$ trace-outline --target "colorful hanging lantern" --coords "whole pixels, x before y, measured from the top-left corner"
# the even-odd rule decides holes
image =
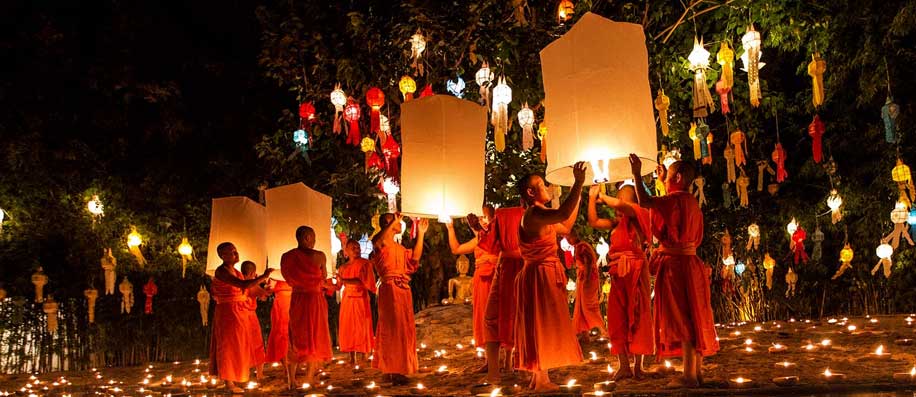
[[[411,46],[411,56],[413,60],[412,67],[417,70],[419,76],[424,75],[424,68],[422,62],[419,61],[421,57],[426,48],[426,41],[424,36],[419,30],[413,35],[412,35],[409,41]]]
[[[564,23],[570,20],[575,13],[574,4],[569,0],[561,0],[559,4],[557,14],[559,23]]]
[[[794,254],[794,263],[797,265],[800,259],[804,263],[808,262],[809,258],[805,250],[804,240],[806,239],[807,235],[804,229],[799,225],[796,230],[792,234],[792,243]]]
[[[119,291],[122,295],[121,304],[121,314],[125,313],[130,314],[134,303],[133,284],[129,281],[127,277],[125,276],[122,281],[119,285]]]
[[[134,226],[131,226],[131,231],[127,237],[127,244],[129,251],[136,259],[139,265],[142,267],[146,264],[145,258],[140,250],[140,246],[142,243],[142,237]]]
[[[116,279],[116,274],[115,270],[117,266],[117,261],[112,253],[111,248],[107,248],[103,256],[100,261],[101,266],[103,270],[105,283],[105,295],[112,295],[114,294]]]
[[[741,207],[747,208],[749,205],[749,195],[748,188],[750,184],[750,180],[743,169],[740,170],[740,176],[737,178],[736,185],[739,198],[739,203]]]
[[[736,264],[734,269],[736,274],[740,276],[744,273],[747,267],[745,263],[741,260],[738,260]]]
[[[854,257],[854,251],[848,243],[845,243],[844,248],[840,252],[839,258],[841,266],[834,275],[833,275],[831,279],[834,280],[840,277],[851,267],[851,263]]]
[[[714,136],[711,131],[707,131],[705,135],[705,139],[707,148],[708,156],[703,159],[703,164],[711,165],[713,157],[713,148]]]
[[[759,226],[755,223],[748,226],[748,240],[746,248],[747,251],[753,250],[757,250],[759,246],[760,238],[760,231]]]
[[[400,192],[400,188],[396,181],[393,178],[389,177],[383,180],[382,185],[382,191],[386,194],[388,207],[388,212],[396,212],[398,209],[396,197],[399,192]]]
[[[702,160],[705,165],[708,158],[710,164],[711,162],[709,147],[706,138],[708,135],[710,130],[708,126],[703,119],[699,119],[697,125],[696,132],[695,132],[699,142]]]
[[[704,118],[715,108],[712,99],[707,83],[705,71],[709,66],[709,61],[710,53],[704,49],[702,44],[696,37],[693,48],[688,57],[689,65],[689,69],[694,72],[693,97],[693,116],[696,118]]]
[[[907,225],[908,211],[906,203],[898,201],[890,214],[891,221],[894,225],[893,231],[882,239],[887,243],[889,240],[891,246],[896,250],[899,246],[899,242],[901,237],[907,240],[910,245],[913,246],[914,242],[907,231]]]
[[[771,155],[772,160],[777,164],[777,170],[776,179],[778,183],[782,182],[789,176],[785,168],[786,153],[781,144],[782,143],[777,142],[775,146],[774,150]]]
[[[812,144],[813,158],[815,163],[820,163],[822,159],[822,137],[825,132],[825,127],[817,115],[815,115],[812,122],[808,127],[808,133],[812,139]]]
[[[359,128],[359,122],[361,114],[361,110],[359,104],[351,97],[347,97],[347,104],[344,110],[344,118],[349,122],[348,135],[346,143],[351,144],[355,146],[359,146],[361,136]]]
[[[758,176],[757,192],[763,191],[764,181],[764,172],[768,172],[771,176],[776,174],[772,168],[767,160],[757,160]]]
[[[722,41],[716,57],[718,62],[721,66],[720,80],[715,84],[716,91],[720,98],[721,113],[724,115],[730,113],[729,102],[729,96],[732,90],[733,84],[734,52],[726,41]]]
[[[365,172],[369,173],[368,172],[370,165],[370,159],[371,155],[375,153],[376,146],[375,144],[375,140],[367,136],[362,139],[360,145],[361,149],[365,155]]]
[[[730,109],[729,105],[728,100],[729,95],[732,89],[725,86],[723,80],[719,80],[715,85],[715,89],[720,98],[720,108],[721,114],[725,115],[730,113]]]
[[[843,214],[841,208],[843,202],[842,198],[836,189],[832,189],[827,199],[827,205],[831,211],[831,219],[833,224],[835,224],[842,220]]]
[[[807,73],[812,79],[812,102],[815,108],[819,107],[823,104],[825,97],[825,89],[823,75],[826,70],[826,61],[823,60],[818,52],[814,52],[812,55],[812,61],[807,66]]]
[[[311,102],[302,102],[299,107],[300,125],[300,129],[304,130],[310,134],[310,127],[311,123],[315,118],[315,108]]]
[[[722,250],[721,254],[723,258],[731,257],[733,253],[732,248],[732,238],[727,228],[720,240]]]
[[[192,258],[193,248],[188,241],[187,237],[183,237],[181,242],[177,249],[181,257],[182,269],[182,278],[185,278],[186,268],[187,264]]]
[[[702,152],[699,140],[699,136],[697,132],[697,125],[695,122],[691,122],[689,131],[688,132],[688,136],[693,143],[693,148],[694,160],[702,160]]]
[[[654,101],[655,108],[658,112],[659,116],[659,122],[663,136],[667,137],[669,133],[668,116],[668,110],[670,106],[670,101],[669,97],[665,95],[664,90],[660,88]]]
[[[293,132],[293,142],[297,144],[298,146],[303,147],[307,147],[309,142],[308,135],[305,130],[300,129]]]
[[[773,276],[774,270],[776,266],[776,261],[772,258],[768,252],[767,252],[763,261],[763,265],[766,273],[766,283],[767,289],[772,289],[773,281]]]
[[[519,123],[523,130],[522,145],[523,150],[530,150],[533,146],[534,141],[533,134],[533,129],[535,117],[534,112],[529,108],[527,103],[524,103],[522,109],[518,112],[517,116]]]
[[[143,286],[143,291],[146,297],[145,301],[144,310],[144,314],[152,314],[153,312],[152,305],[153,301],[153,297],[158,293],[158,288],[154,281],[151,277],[148,282]]]
[[[401,148],[397,140],[392,137],[386,140],[382,145],[382,153],[385,164],[385,171],[387,175],[397,179],[399,175],[398,159],[401,155]]]
[[[347,96],[341,88],[339,83],[335,85],[335,89],[330,93],[330,102],[334,105],[335,109],[334,121],[333,128],[333,133],[341,133],[340,121],[341,115],[344,111],[344,108],[347,103]]]
[[[43,312],[47,314],[47,328],[48,332],[53,334],[57,332],[58,328],[58,320],[59,304],[49,295],[47,300],[43,303],[42,308]]]
[[[88,320],[89,324],[94,323],[95,313],[95,307],[96,301],[99,295],[99,291],[91,287],[88,289],[84,290],[84,296],[87,300],[88,316]]]
[[[787,285],[786,297],[794,297],[796,288],[797,280],[798,282],[798,277],[793,268],[790,266],[785,277]]]
[[[721,187],[723,202],[723,208],[731,208],[733,204],[732,197],[732,193],[730,187],[730,182],[724,181]]]
[[[380,133],[380,108],[385,104],[385,96],[381,89],[373,87],[366,92],[366,102],[370,107],[371,111],[370,115],[371,123],[371,132]]]
[[[886,243],[883,243],[876,248],[876,254],[879,258],[879,260],[875,267],[870,271],[873,276],[877,271],[883,267],[883,272],[886,278],[890,278],[893,263],[891,259],[894,251],[894,248]]]
[[[911,172],[909,167],[903,163],[902,159],[898,158],[895,166],[892,170],[892,180],[897,183],[899,191],[899,200],[909,206],[910,206],[913,201],[916,201],[916,189],[914,186]]]
[[[104,216],[104,206],[100,199],[98,195],[93,195],[91,199],[87,203],[87,210],[93,217],[93,222],[94,222]],[[4,215],[0,214],[0,222],[2,222],[2,216]]]
[[[540,160],[543,164],[546,162],[547,146],[547,142],[546,140],[548,129],[547,130],[546,120],[542,120],[539,126],[537,133],[538,138],[541,142],[540,147]]]
[[[787,225],[786,229],[788,233],[790,236],[794,234],[797,230],[798,228],[798,224],[795,218],[793,217],[789,223]]]
[[[816,226],[815,230],[811,239],[813,243],[812,254],[811,252],[810,258],[812,261],[819,262],[822,257],[822,243],[825,239],[825,235],[821,230],[818,223]]]
[[[748,75],[748,80],[751,106],[755,107],[759,106],[762,95],[760,90],[759,71],[763,64],[759,62],[762,55],[761,48],[761,34],[754,29],[752,24],[742,38],[742,43],[745,53],[741,57]]]
[[[697,176],[694,180],[693,184],[691,185],[692,193],[697,199],[701,210],[706,203],[705,191],[704,193],[705,179],[701,176]]]
[[[447,80],[446,85],[447,91],[453,95],[459,98],[463,98],[464,92],[466,85],[464,81],[461,76],[456,76],[456,80]]]
[[[747,152],[746,145],[746,136],[744,132],[739,129],[737,129],[729,135],[729,140],[730,144],[734,147],[735,155],[735,162],[736,166],[743,167],[746,163],[746,157],[745,153]]]
[[[892,96],[888,95],[885,104],[882,108],[881,113],[885,128],[885,138],[887,143],[896,143],[896,120],[899,114],[899,107],[894,101]]]
[[[433,89],[431,84],[427,84],[420,93],[419,98],[422,98],[434,95]]]
[[[489,110],[490,105],[490,91],[489,87],[494,79],[494,75],[490,70],[487,62],[484,61],[480,69],[475,73],[475,81],[479,86],[479,93],[482,104]]]
[[[726,160],[727,174],[727,181],[730,183],[736,181],[737,177],[735,161],[735,152],[734,148],[730,145],[726,145],[726,146],[723,152],[723,155]]]
[[[210,299],[210,295],[206,288],[202,285],[196,296],[197,300],[199,303],[199,309],[201,318],[202,326],[206,327],[208,324],[208,318]]]
[[[916,207],[912,208],[911,208],[907,218],[907,222],[910,226],[910,232],[913,238],[916,238]]]
[[[504,151],[505,147],[505,135],[508,129],[508,105],[512,99],[512,90],[506,83],[505,77],[500,77],[498,84],[494,87],[493,94],[493,107],[491,117],[491,123],[494,127],[494,138],[496,150],[500,152]]]
[[[43,287],[48,284],[48,276],[43,273],[43,269],[40,265],[36,272],[31,275],[31,281],[34,286],[35,292],[35,302],[44,302]]]
[[[399,82],[399,90],[402,94],[404,102],[406,102],[413,99],[413,94],[417,88],[416,83],[409,75],[404,75]]]

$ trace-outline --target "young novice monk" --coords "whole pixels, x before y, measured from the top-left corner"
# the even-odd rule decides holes
[[[567,241],[574,247],[574,261],[576,265],[576,297],[573,314],[573,325],[581,341],[587,339],[591,330],[597,328],[600,336],[606,336],[607,332],[601,312],[599,303],[600,283],[597,265],[597,254],[588,242],[580,241],[574,229],[566,237]]]
[[[657,271],[655,290],[655,300],[657,336],[657,356],[664,357],[683,355],[684,377],[672,380],[668,387],[696,387],[702,383],[702,357],[714,354],[719,348],[716,336],[710,298],[710,269],[696,255],[696,250],[703,238],[703,216],[696,199],[687,190],[695,176],[695,170],[689,163],[678,161],[671,165],[669,170],[659,167],[659,176],[664,179],[668,195],[660,197],[650,197],[644,189],[635,189],[641,207],[651,209],[651,222],[652,234],[659,240],[660,246],[653,255],[650,266]],[[634,180],[640,181],[641,176],[641,159],[632,153],[630,159]]]
[[[256,368],[256,378],[259,382],[264,379],[263,374],[263,365],[265,361],[265,353],[262,332],[257,314],[257,300],[267,296],[267,292],[258,285],[254,285],[246,290],[248,301],[246,307],[248,311],[248,325],[252,343],[251,356],[251,363],[252,367]],[[243,275],[246,280],[257,279],[255,262],[249,261],[244,261],[241,265],[241,270]]]
[[[522,219],[519,234],[521,253],[524,260],[524,266],[516,278],[517,307],[515,328],[516,346],[519,352],[519,367],[532,373],[530,388],[537,392],[557,391],[559,387],[550,381],[547,371],[552,368],[576,364],[582,362],[582,353],[569,317],[567,299],[565,270],[557,255],[557,233],[569,233],[576,218],[586,169],[585,163],[579,162],[573,168],[575,182],[565,200],[557,210],[546,207],[551,198],[543,179],[536,175],[528,175],[519,182],[518,188],[526,209]]]
[[[340,304],[338,336],[339,351],[349,353],[350,364],[358,364],[373,348],[372,316],[369,293],[376,294],[376,279],[370,262],[360,256],[360,246],[357,240],[348,240],[345,245],[344,253],[348,261],[339,268],[337,273],[338,285],[344,287]]]
[[[292,292],[292,287],[284,281],[271,279],[268,285],[269,293],[273,294],[274,298],[271,310],[271,329],[268,337],[266,361],[274,363],[279,362],[287,363],[286,358],[289,347],[289,310]]]
[[[610,239],[610,252],[618,259],[608,272],[613,282],[608,297],[607,316],[611,342],[611,354],[617,354],[620,366],[615,376],[615,381],[632,377],[643,378],[643,356],[654,352],[654,338],[655,332],[651,309],[649,268],[643,247],[648,231],[649,212],[635,204],[635,189],[631,183],[620,185],[616,198],[603,195],[597,185],[591,187],[589,191],[588,214],[589,225],[596,229],[611,230]],[[616,219],[597,218],[596,201],[601,201],[615,210]],[[634,370],[630,370],[629,355],[634,355]]]

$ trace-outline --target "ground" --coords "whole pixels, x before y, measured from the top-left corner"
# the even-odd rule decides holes
[[[718,328],[722,351],[705,360],[706,383],[702,389],[688,391],[663,389],[672,375],[657,374],[646,380],[625,380],[616,385],[616,395],[805,394],[814,393],[913,389],[916,382],[910,379],[908,384],[895,383],[893,373],[908,373],[916,362],[916,334],[905,318],[916,318],[912,315],[885,316],[782,321],[761,323],[723,324]],[[421,372],[411,376],[412,385],[395,387],[381,381],[380,372],[363,367],[357,370],[344,362],[341,354],[326,366],[324,380],[307,390],[299,390],[296,394],[321,393],[328,395],[406,395],[468,396],[473,393],[488,394],[494,387],[479,385],[483,375],[471,373],[484,362],[470,340],[470,305],[432,307],[417,315],[418,343]],[[100,368],[95,371],[43,374],[31,379],[29,375],[13,375],[0,378],[0,396],[10,393],[45,395],[125,395],[158,396],[188,394],[196,396],[226,392],[207,381],[206,360],[171,363],[152,363],[148,367],[118,368]],[[579,365],[551,370],[551,376],[559,384],[575,379],[584,391],[591,391],[594,384],[609,380],[608,366],[617,369],[617,359],[609,357],[606,341],[595,340],[582,345],[586,358],[594,351],[598,360],[589,360]],[[284,393],[285,377],[281,367],[267,365],[267,380],[247,393],[253,395],[271,395]],[[504,374],[503,392],[511,392],[514,384],[527,384],[525,374]],[[798,376],[797,385],[778,387],[771,379],[783,376]],[[847,377],[844,381],[828,382],[822,375],[827,368],[834,373],[843,373]],[[750,380],[748,388],[739,389],[729,385],[729,380],[740,376]],[[772,353],[767,351],[776,344],[786,346],[786,352]],[[647,366],[650,371],[663,370],[664,366],[652,362]],[[785,361],[795,364],[789,368],[779,368],[774,364]],[[873,355],[878,346],[883,346],[884,356]],[[677,368],[681,360],[671,360],[672,367]],[[828,348],[821,344],[824,339],[831,341]],[[377,387],[371,390],[365,386],[374,383]],[[811,351],[804,349],[809,343],[814,347]],[[418,391],[417,384],[423,384],[424,388]]]

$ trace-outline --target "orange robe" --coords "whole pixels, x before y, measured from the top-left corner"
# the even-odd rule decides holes
[[[588,333],[594,328],[598,328],[602,334],[606,333],[605,323],[601,313],[599,300],[600,286],[597,264],[597,255],[588,243],[581,242],[575,245],[575,252],[577,271],[576,297],[573,314],[573,322],[576,333]]]
[[[610,235],[610,253],[624,253],[620,261],[625,261],[628,269],[624,275],[620,276],[616,265],[609,268],[609,274],[612,279],[611,290],[609,294],[607,309],[608,328],[610,332],[611,350],[612,354],[653,354],[655,347],[655,330],[651,307],[651,288],[648,262],[641,243],[648,234],[649,226],[649,212],[639,206],[633,206],[636,216],[636,223],[629,216],[621,216],[617,225]]]
[[[248,327],[250,335],[251,359],[251,366],[256,366],[264,363],[266,355],[265,354],[263,335],[257,313],[257,299],[253,297],[249,296],[246,305],[248,312]]]
[[[275,280],[275,285],[273,288],[274,299],[271,311],[271,330],[268,338],[266,360],[268,362],[280,362],[285,358],[289,349],[289,311],[292,292],[292,288],[287,282]]]
[[[485,318],[487,305],[492,282],[497,265],[498,259],[498,255],[494,255],[478,246],[474,249],[475,263],[475,270],[473,275],[472,284],[473,324],[473,336],[476,345],[483,345],[487,341],[485,332],[486,326]]]
[[[380,369],[383,373],[408,375],[416,372],[418,368],[418,359],[416,353],[416,336],[412,294],[410,287],[410,277],[418,268],[419,264],[412,259],[412,252],[399,244],[395,243],[376,249],[377,253],[372,262],[381,281],[377,299],[378,313],[376,353],[373,362],[373,367]]]
[[[516,295],[515,280],[524,263],[520,250],[518,230],[525,210],[521,207],[497,208],[490,226],[490,231],[479,245],[483,249],[495,255],[499,255],[499,260],[492,280],[485,313],[485,330],[484,334],[486,342],[499,342],[503,348],[512,349],[515,345],[515,335]]]
[[[281,272],[286,281],[292,288],[289,314],[290,350],[295,355],[291,358],[299,362],[319,362],[329,360],[332,356],[330,332],[329,333],[327,304],[322,288],[326,278],[327,272],[323,264],[315,264],[311,259],[311,254],[296,248],[284,253],[281,257]]]
[[[248,382],[250,369],[253,365],[251,360],[252,346],[250,339],[248,300],[242,289],[235,287],[213,277],[211,287],[212,297],[216,304],[213,318],[210,345],[210,351],[209,374],[225,381],[242,382]],[[232,267],[227,266],[231,274],[239,279],[243,279],[242,273]]]
[[[557,244],[556,233],[551,225],[547,234],[539,237],[531,242],[520,241],[521,250],[524,260],[524,266],[516,278],[517,303],[515,328],[516,348],[519,353],[519,368],[530,371],[545,370],[558,367],[579,364],[583,357],[569,314],[567,299],[565,267],[557,256]]]
[[[711,306],[710,287],[711,270],[695,253],[703,238],[703,216],[696,199],[690,193],[679,191],[655,199],[655,207],[651,213],[651,224],[653,235],[660,241],[660,246],[653,255],[650,265],[657,272],[655,288],[655,307],[657,356],[664,357],[681,355],[681,345],[683,341],[692,341],[698,352],[704,356],[712,355],[719,349]]]
[[[342,297],[340,302],[338,336],[338,344],[340,352],[352,352],[369,353],[373,347],[372,317],[369,293],[376,294],[376,280],[370,262],[361,258],[357,258],[348,262],[339,268],[337,273],[339,281],[338,285],[343,285]]]

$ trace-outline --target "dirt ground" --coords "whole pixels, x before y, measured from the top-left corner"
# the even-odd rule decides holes
[[[909,373],[916,363],[916,334],[905,318],[916,319],[914,314],[865,318],[834,318],[739,324],[723,324],[718,329],[722,351],[704,361],[706,382],[700,390],[670,390],[664,388],[672,375],[657,374],[642,380],[625,380],[617,383],[615,395],[700,395],[733,394],[738,395],[811,394],[845,392],[912,390],[916,384],[915,377],[905,384],[894,382],[893,373]],[[378,371],[363,367],[358,370],[345,363],[341,354],[325,367],[323,379],[319,384],[291,393],[285,392],[285,375],[281,366],[267,365],[265,381],[245,393],[250,395],[307,394],[375,396],[380,395],[404,395],[467,396],[473,393],[488,394],[495,386],[479,385],[483,376],[472,372],[484,362],[467,335],[467,345],[438,345],[433,341],[423,341],[418,353],[422,372],[411,376],[411,385],[398,387],[384,383]],[[214,387],[208,379],[206,360],[174,363],[152,363],[148,367],[102,368],[92,371],[43,374],[36,377],[14,375],[0,377],[0,396],[17,395],[81,396],[85,395],[146,396],[210,395],[227,393],[223,387]],[[549,371],[555,382],[563,384],[574,378],[581,387],[579,393],[592,391],[594,383],[609,381],[608,365],[615,371],[618,367],[617,359],[609,357],[606,341],[596,340],[582,345],[586,358],[594,351],[597,360]],[[524,392],[513,385],[527,383],[526,375],[519,373],[503,373],[502,393]],[[777,386],[771,379],[784,376],[798,376],[797,384],[789,387]],[[833,373],[845,374],[845,379],[830,382],[822,375],[828,368]],[[740,376],[748,380],[745,388],[730,387],[729,380]],[[646,369],[654,372],[665,366],[649,360]],[[776,353],[767,351],[776,344],[784,346],[787,351]],[[788,368],[777,367],[776,362],[794,363]],[[883,346],[884,356],[873,354],[879,346]],[[681,360],[671,360],[672,367],[678,368]],[[821,344],[824,339],[831,341],[828,348]],[[810,343],[813,349],[804,349]]]

